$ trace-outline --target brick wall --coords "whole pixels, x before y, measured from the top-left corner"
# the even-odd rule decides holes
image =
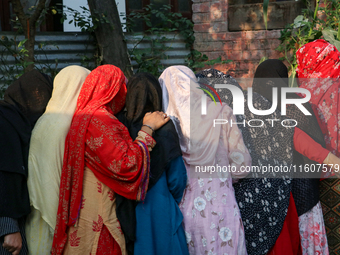
[[[193,17],[195,36],[195,49],[207,55],[211,59],[221,56],[223,61],[229,59],[233,62],[226,64],[216,64],[214,68],[230,74],[236,78],[252,78],[256,68],[261,58],[265,56],[269,58],[278,58],[281,56],[279,52],[275,50],[280,44],[280,30],[268,30],[236,32],[229,32],[227,19],[228,0],[213,0],[209,1],[205,0],[193,0]]]

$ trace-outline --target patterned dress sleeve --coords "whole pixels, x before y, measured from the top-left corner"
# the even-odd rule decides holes
[[[6,217],[0,217],[0,237],[2,237],[9,234],[13,233],[20,232],[19,223],[18,225],[18,220],[12,218]]]
[[[138,141],[143,142],[147,147],[149,152],[151,152],[155,145],[156,145],[156,141],[147,133],[141,130],[142,131],[139,131],[137,136],[135,140],[135,142]]]
[[[137,136],[134,142],[135,143],[139,146],[141,150],[143,155],[143,159],[142,174],[144,177],[141,183],[140,190],[138,193],[137,197],[137,201],[140,201],[145,199],[149,181],[150,165],[150,152],[152,149],[156,144],[155,140],[148,134],[147,133],[143,131],[139,131]],[[145,172],[146,174],[143,173]]]
[[[22,247],[20,253],[20,255],[27,255],[28,253],[28,249],[27,242],[25,234],[25,217],[24,217],[17,219],[12,218],[8,217],[0,217],[0,255],[6,255],[11,254],[2,246],[4,241],[4,236],[8,235],[13,233],[20,232],[22,240]]]
[[[98,112],[96,116],[92,118],[86,134],[86,139],[85,156],[86,166],[90,168],[98,179],[117,193],[129,199],[140,201],[145,198],[149,180],[150,157],[149,150],[156,144],[152,137],[143,132],[139,132],[139,138],[134,141],[132,140],[126,127],[114,117],[110,117],[104,112]]]
[[[243,178],[248,175],[248,173],[245,168],[247,166],[251,166],[251,157],[244,143],[243,139],[242,134],[236,123],[237,123],[235,116],[230,113],[229,114],[228,120],[232,120],[233,124],[225,125],[227,129],[227,135],[229,152],[228,155],[229,163],[234,169],[236,166],[236,171],[232,171],[231,174],[233,178],[238,179]]]

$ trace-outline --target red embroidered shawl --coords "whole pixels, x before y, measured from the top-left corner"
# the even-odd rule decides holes
[[[124,108],[126,93],[125,76],[119,68],[111,65],[105,65],[97,68],[90,73],[84,83],[77,101],[77,105],[70,129],[65,142],[65,151],[61,179],[57,220],[52,248],[52,254],[62,254],[67,238],[67,227],[76,223],[81,205],[84,169],[85,165],[90,168],[98,179],[117,193],[130,199],[144,199],[148,180],[148,151],[145,145],[139,142],[133,142],[127,129],[113,116]]]
[[[308,89],[311,93],[311,98],[310,102],[317,119],[325,138],[326,148],[339,157],[340,155],[340,104],[339,81],[334,81],[340,77],[340,53],[333,45],[324,40],[319,39],[305,45],[298,50],[296,54],[298,67],[296,71],[298,78],[320,78],[318,79],[304,80],[300,83],[300,87]]]

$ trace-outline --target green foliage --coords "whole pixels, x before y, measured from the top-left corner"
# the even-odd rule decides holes
[[[98,66],[101,64],[101,58],[99,55],[99,50],[98,46],[94,32],[101,24],[109,24],[112,30],[115,27],[111,24],[106,15],[98,13],[95,9],[93,13],[89,12],[91,11],[85,6],[80,6],[81,12],[79,11],[64,5],[60,5],[63,7],[59,9],[54,8],[63,15],[60,21],[63,24],[67,19],[67,14],[71,15],[71,19],[67,22],[70,24],[74,24],[75,26],[80,28],[82,32],[86,32],[89,33],[89,39],[93,39],[95,48],[94,61],[95,59],[95,65]],[[90,70],[92,70],[94,66],[90,63],[93,61],[93,58],[89,58],[85,53],[77,55],[81,57],[81,65]]]
[[[215,59],[209,60],[207,56],[196,50],[191,50],[190,56],[187,58],[187,62],[189,67],[194,70],[201,68],[207,67],[211,67],[216,64],[223,64],[232,62],[232,60],[222,60],[220,55],[219,57]]]
[[[0,46],[4,46],[0,53],[0,72],[2,75],[0,79],[1,83],[0,92],[0,98],[2,98],[5,90],[9,84],[10,84],[24,73],[24,68],[33,63],[30,62],[26,62],[24,59],[27,54],[28,50],[26,49],[24,45],[27,39],[21,40],[23,41],[18,42],[14,39],[10,39],[6,36],[2,36],[0,40]],[[9,57],[14,57],[14,64],[8,64]]]
[[[45,45],[41,42],[38,46],[38,49],[36,49],[36,53],[38,52],[45,57],[41,60],[42,61],[35,59],[35,62],[29,62],[24,59],[28,55],[28,51],[25,47],[25,43],[28,39],[24,39],[20,41],[17,41],[17,36],[10,38],[6,36],[2,36],[0,39],[0,79],[0,98],[2,98],[4,90],[15,80],[19,78],[24,72],[24,69],[31,64],[35,64],[35,68],[44,73],[47,73],[53,77],[57,74],[58,60],[59,59],[55,59],[53,63],[45,61],[43,59],[48,60],[48,57],[44,49]],[[54,46],[58,48],[55,44]]]
[[[268,59],[269,58],[265,56],[261,58],[259,62],[259,64],[260,64]]]
[[[222,61],[220,57],[216,59],[209,60],[206,55],[194,49],[193,46],[195,40],[193,28],[193,23],[179,13],[171,13],[171,5],[165,5],[160,8],[156,9],[154,5],[147,5],[142,12],[134,12],[129,15],[126,20],[125,28],[133,35],[135,39],[133,48],[129,51],[132,61],[136,61],[138,66],[137,72],[149,72],[157,76],[166,68],[162,61],[170,59],[169,52],[172,48],[173,40],[179,35],[185,40],[186,46],[190,51],[185,60],[188,66],[195,71],[195,69],[220,63],[227,63],[231,61]],[[8,85],[23,74],[25,67],[33,63],[24,61],[28,51],[24,46],[26,39],[17,43],[15,35],[14,39],[3,36],[0,41],[1,50],[0,55],[0,82],[5,85],[2,89],[0,86],[0,99],[5,88]],[[87,32],[93,37],[95,29],[102,24],[110,24],[111,28],[114,28],[105,15],[94,12],[92,15],[88,8],[82,6],[80,12],[66,6],[61,6],[57,7],[55,6],[44,9],[42,19],[50,9],[53,15],[59,12],[64,13],[61,22],[64,22],[67,18],[66,12],[72,16],[68,23],[74,23],[76,27],[80,27],[82,32]],[[35,59],[36,68],[39,67],[42,72],[49,73],[53,78],[57,73],[58,59],[55,59],[53,64],[48,64],[46,60],[40,62]],[[136,24],[143,22],[148,27],[143,33],[133,31]],[[86,55],[82,55],[82,65],[90,69],[89,63],[94,59],[89,59]],[[17,19],[13,21],[18,35],[23,33],[21,26]],[[97,49],[95,56],[96,65],[100,65],[101,58]],[[47,60],[47,56],[44,52],[44,44],[42,43],[37,46]],[[140,47],[142,42],[147,42],[150,46],[146,48]],[[12,59],[14,56],[14,64],[9,64]],[[55,67],[51,67],[55,64]]]
[[[282,43],[277,49],[286,56],[281,59],[289,62],[289,69],[291,72],[291,77],[295,79],[295,71],[297,66],[296,59],[296,51],[305,44],[321,38],[325,39],[336,46],[339,45],[340,34],[340,1],[336,0],[324,0],[325,7],[319,7],[319,0],[317,2],[315,10],[312,9],[309,3],[307,3],[308,8],[303,10],[303,14],[295,18],[294,23],[288,25],[285,29],[281,31],[281,35],[280,39]]]
[[[47,62],[43,60],[39,61],[35,58],[34,62],[29,62],[24,59],[28,56],[28,51],[25,46],[27,39],[24,39],[20,41],[17,40],[17,37],[23,34],[23,30],[21,24],[17,18],[12,21],[13,27],[16,31],[15,35],[13,38],[5,36],[5,35],[0,38],[0,96],[1,99],[5,90],[12,82],[20,77],[24,72],[25,68],[32,64],[35,64],[35,68],[42,72],[46,73],[54,77],[57,73],[58,59],[55,59],[53,64]],[[49,60],[44,50],[44,43],[40,43],[35,51],[40,53],[41,55],[45,55],[45,60]],[[42,12],[41,16],[36,24],[42,24],[43,21],[50,8],[45,8]],[[28,11],[31,12],[35,10],[36,6],[32,6]],[[52,7],[52,13],[56,15],[55,7]],[[52,66],[55,64],[55,67]]]
[[[190,51],[185,60],[188,66],[192,69],[201,68],[208,65],[209,66],[219,63],[227,63],[230,61],[222,61],[220,57],[209,61],[207,56],[194,49],[193,46],[195,40],[193,28],[193,23],[188,19],[184,17],[179,13],[171,13],[171,5],[164,5],[160,8],[156,9],[154,5],[151,4],[145,7],[144,7],[142,12],[132,12],[126,19],[125,28],[130,34],[139,39],[134,42],[134,47],[129,51],[131,58],[131,60],[136,62],[138,67],[137,72],[148,72],[158,77],[165,67],[161,60],[169,59],[168,51],[172,49],[171,45],[178,33],[185,40],[186,46]],[[144,32],[135,32],[136,24],[145,24],[147,28]],[[146,42],[149,47],[145,48],[140,47],[142,42]],[[175,36],[168,34],[172,32],[178,32]]]
[[[80,28],[82,32],[86,32],[93,33],[96,29],[96,28],[102,24],[111,24],[111,28],[113,29],[113,26],[108,19],[104,14],[99,14],[95,9],[92,15],[90,11],[90,10],[84,6],[80,6],[81,10],[81,12],[78,11],[67,6],[63,6],[63,11],[60,9],[58,10],[63,16],[61,20],[61,24],[62,23],[66,20],[67,20],[67,14],[71,15],[72,19],[70,19],[68,23],[70,24],[74,23],[75,26]]]

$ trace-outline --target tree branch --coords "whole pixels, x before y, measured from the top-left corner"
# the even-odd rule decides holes
[[[24,30],[25,32],[26,30],[27,25],[27,21],[28,17],[25,15],[22,4],[21,4],[20,0],[12,0],[13,8],[14,8],[14,12],[17,16]]]
[[[30,24],[35,24],[36,22],[39,18],[41,14],[41,13],[45,7],[46,1],[47,0],[39,0],[39,2],[37,6],[37,7],[32,15],[31,14],[30,20]]]

